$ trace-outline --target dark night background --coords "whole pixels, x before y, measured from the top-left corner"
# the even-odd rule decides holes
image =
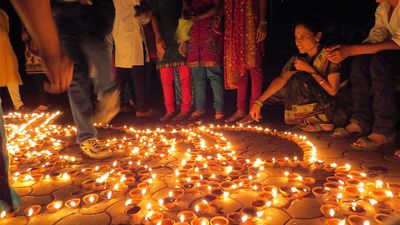
[[[269,0],[268,13],[268,35],[266,49],[266,55],[264,59],[265,77],[265,86],[278,74],[285,63],[296,51],[294,43],[292,24],[299,18],[306,16],[311,16],[320,20],[326,31],[325,36],[330,43],[356,43],[361,41],[368,35],[369,29],[373,26],[375,9],[377,5],[374,0]],[[31,77],[24,75],[24,68],[23,45],[20,36],[21,25],[19,20],[9,1],[3,1],[2,8],[6,11],[10,18],[10,39],[19,60],[20,70],[24,84],[21,88],[21,95],[26,105],[32,107],[36,107],[35,98],[35,89],[33,86]],[[2,87],[1,94],[3,102],[3,107],[7,110],[12,105],[6,89]],[[231,112],[234,108],[234,104],[228,104],[234,102],[234,94],[228,91],[227,96],[227,113]],[[53,105],[63,108],[67,107],[67,101],[61,100],[60,97],[66,99],[65,95],[51,97],[57,100]]]

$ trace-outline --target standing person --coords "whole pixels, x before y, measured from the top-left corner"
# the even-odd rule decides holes
[[[353,105],[352,110],[352,120],[346,127],[336,129],[331,136],[336,137],[362,136],[350,145],[354,150],[370,151],[379,150],[380,148],[392,146],[395,142],[396,128],[399,116],[396,101],[395,80],[399,78],[400,74],[400,5],[399,0],[377,0],[380,4],[376,10],[375,19],[375,26],[372,28],[368,37],[363,44],[357,45],[339,45],[331,48],[327,58],[333,62],[338,63],[351,56],[355,56],[352,64],[351,73]]]
[[[147,49],[145,35],[143,27],[138,17],[136,17],[137,12],[132,9],[146,3],[145,1],[133,0],[114,0],[114,4],[116,9],[116,18],[114,24],[113,33],[115,48],[115,62],[117,77],[120,84],[121,92],[125,89],[127,82],[134,80],[136,100],[136,117],[140,118],[156,116],[156,111],[150,107],[148,103],[145,86],[146,72],[145,63],[149,63],[149,55]]]
[[[119,111],[119,91],[118,84],[113,78],[112,73],[111,40],[110,36],[112,31],[115,15],[115,8],[112,0],[105,0],[81,1],[73,2],[65,0],[56,2],[53,7],[56,22],[62,44],[74,63],[74,75],[68,93],[70,105],[77,131],[77,142],[85,155],[95,159],[101,159],[109,157],[113,152],[107,147],[102,145],[96,137],[98,132],[93,125],[94,122],[105,124],[109,122]],[[99,100],[97,107],[97,112],[93,114],[90,85],[91,81],[90,74],[90,70],[94,71],[95,75],[96,92]]]
[[[226,89],[237,89],[237,111],[225,122],[234,122],[240,120],[241,123],[248,123],[252,121],[251,117],[247,113],[247,100],[248,80],[250,75],[251,83],[251,88],[250,109],[255,101],[260,95],[262,91],[263,80],[262,59],[264,48],[264,41],[267,35],[267,27],[266,12],[267,0],[244,0],[240,1],[232,0],[225,0],[225,29],[224,44],[225,52],[224,57],[225,85]]]
[[[71,82],[72,76],[73,65],[70,60],[63,55],[60,49],[56,27],[51,13],[50,2],[47,0],[13,0],[12,2],[24,23],[32,34],[39,47],[41,55],[49,71],[48,75],[49,81],[45,86],[48,91],[55,93],[59,93],[65,91],[69,86]],[[12,190],[9,185],[9,163],[8,154],[6,146],[6,135],[4,127],[4,122],[0,105],[0,182],[0,212],[16,210],[19,206],[19,198],[15,191]]]
[[[49,95],[44,89],[44,83],[46,75],[46,70],[42,63],[42,59],[40,58],[37,45],[33,41],[25,27],[23,27],[22,35],[22,40],[25,44],[25,53],[24,51],[25,59],[25,70],[26,74],[32,76],[35,84],[38,95],[38,102],[39,104],[35,110],[37,112],[41,112],[46,111],[50,108],[49,101]]]
[[[0,9],[0,71],[0,87],[7,87],[15,110],[20,110],[24,108],[24,104],[21,98],[19,90],[19,85],[23,85],[21,80],[18,69],[18,62],[15,54],[12,47],[8,36],[9,30],[9,20],[8,16],[4,10]]]
[[[179,42],[175,39],[175,35],[178,25],[178,21],[181,15],[182,4],[182,0],[151,0],[153,15],[152,21],[153,29],[155,34],[157,51],[158,56],[157,67],[159,69],[164,96],[164,102],[167,113],[159,121],[166,121],[172,118],[175,121],[181,121],[187,118],[189,115],[191,107],[191,75],[189,67],[186,64],[186,59],[183,52],[179,51]],[[175,112],[174,79],[174,74],[175,70],[179,73],[182,96],[182,105],[179,113],[174,118]]]
[[[192,18],[193,24],[191,28],[191,39],[189,42],[188,51],[187,64],[191,69],[193,81],[195,110],[190,117],[191,120],[195,120],[200,118],[206,113],[206,91],[207,87],[206,82],[208,77],[212,88],[214,100],[215,120],[222,120],[224,116],[223,112],[224,108],[224,103],[223,70],[222,66],[223,62],[223,35],[215,33],[212,29],[212,25],[215,17],[220,9],[222,0],[190,0],[185,4],[189,4],[193,14]]]

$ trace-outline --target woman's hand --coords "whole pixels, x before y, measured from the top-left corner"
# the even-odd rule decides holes
[[[47,92],[57,94],[66,91],[69,87],[72,80],[73,74],[73,64],[71,60],[64,54],[60,52],[54,55],[47,55],[44,50],[44,54],[42,51],[42,57],[43,61],[46,66],[47,70],[48,71],[46,75],[49,81],[44,83],[44,88]]]
[[[257,104],[254,104],[251,109],[250,111],[250,115],[252,119],[258,122],[259,122],[259,121],[261,118],[261,113],[260,115],[261,108],[262,107]]]
[[[334,63],[340,63],[352,54],[350,54],[351,48],[350,46],[342,45],[337,45],[327,49],[328,53],[327,56],[328,60]]]
[[[302,58],[298,57],[297,56],[294,60],[294,67],[295,67],[297,71],[303,71],[311,74],[316,73],[315,69],[309,63],[309,62]]]
[[[223,22],[221,17],[218,17],[214,18],[212,25],[211,23],[211,28],[213,32],[219,35],[223,35]]]
[[[267,23],[259,23],[257,30],[256,37],[256,42],[262,42],[266,39],[267,35]]]
[[[178,51],[181,56],[186,57],[187,55],[187,54],[188,49],[187,42],[181,41],[178,43],[179,45]]]
[[[156,38],[156,46],[158,58],[162,59],[165,54],[166,50],[166,45],[163,39],[161,38]]]

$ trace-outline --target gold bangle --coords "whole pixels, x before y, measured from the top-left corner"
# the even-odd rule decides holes
[[[324,79],[318,83],[321,85],[325,82],[326,82],[326,79]]]
[[[261,108],[263,105],[263,103],[261,101],[257,100],[255,100],[255,104],[259,105]]]

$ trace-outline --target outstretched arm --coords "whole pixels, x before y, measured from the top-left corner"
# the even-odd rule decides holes
[[[51,11],[50,2],[49,0],[12,0],[12,2],[19,15],[35,42],[38,46],[41,57],[47,68],[48,72],[47,76],[49,79],[49,83],[45,83],[45,88],[48,92],[55,93],[60,93],[67,90],[72,80],[73,64],[66,56],[62,54],[58,37],[58,33],[56,27]]]

